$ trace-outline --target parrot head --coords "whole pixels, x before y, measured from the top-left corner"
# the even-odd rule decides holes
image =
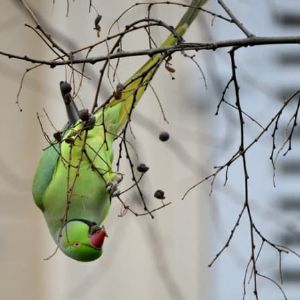
[[[95,223],[87,220],[81,219],[74,219],[66,222],[62,229],[61,236],[59,240],[59,248],[68,256],[76,260],[81,261],[90,261],[95,260],[102,255],[102,247],[105,237],[107,237],[107,234],[103,226],[99,226]]]

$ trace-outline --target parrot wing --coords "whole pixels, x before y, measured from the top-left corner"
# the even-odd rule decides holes
[[[56,168],[59,157],[59,148],[58,144],[49,146],[47,149],[45,149],[41,158],[38,165],[33,181],[32,190],[33,197],[36,204],[42,211],[44,210],[43,203],[43,197],[47,188],[51,181]]]

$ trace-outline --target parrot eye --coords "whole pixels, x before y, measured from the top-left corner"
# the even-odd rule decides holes
[[[77,248],[81,246],[79,245],[81,245],[79,241],[77,241],[73,243],[73,246],[77,247]]]

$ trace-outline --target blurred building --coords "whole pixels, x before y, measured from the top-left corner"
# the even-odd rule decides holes
[[[272,134],[274,125],[264,136],[247,154],[249,178],[249,197],[255,222],[262,234],[274,243],[288,247],[299,253],[299,214],[300,210],[299,193],[300,157],[299,159],[300,135],[299,126],[295,127],[292,140],[292,149],[284,155],[289,147],[288,139],[294,121],[293,117],[297,111],[298,95],[281,116],[276,134],[274,158],[276,168],[274,174],[270,157],[273,145]],[[289,45],[240,48],[236,53],[237,72],[240,88],[242,109],[265,127],[287,98],[300,88],[299,75],[300,58],[298,46]],[[242,1],[225,1],[244,25],[253,33],[259,36],[299,35],[300,21],[300,10],[298,1]],[[242,299],[244,274],[250,255],[249,220],[244,216],[229,247],[215,265],[218,274],[213,278],[216,285],[215,299]],[[244,201],[242,167],[237,163],[229,168],[227,186],[220,188],[220,192],[215,193],[214,201],[220,212],[215,241],[215,252],[222,248],[236,220]],[[264,242],[258,261],[258,271],[281,285],[288,299],[299,299],[300,266],[299,258],[291,253],[280,257],[278,252]],[[227,161],[238,146],[240,139],[238,132],[239,124],[236,112],[224,104],[220,111],[217,129],[223,142],[216,152],[222,162]],[[229,56],[226,49],[209,56],[210,79],[215,83],[216,90],[212,96],[216,98],[215,106],[220,99],[223,90],[231,75]],[[211,30],[213,39],[221,40],[245,37],[237,27],[216,20]],[[260,277],[258,281],[259,299],[283,299],[280,289],[270,280]],[[261,129],[248,118],[245,118],[246,144],[250,143]],[[249,271],[244,285],[247,292],[246,299],[255,299]],[[235,103],[233,89],[226,94],[226,101]],[[255,236],[257,252],[262,242],[259,237]],[[214,10],[221,13],[222,9],[216,5],[210,5]],[[219,183],[220,187],[225,181],[221,176]],[[279,155],[275,154],[281,149]]]

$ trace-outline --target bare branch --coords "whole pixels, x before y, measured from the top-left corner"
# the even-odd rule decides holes
[[[230,17],[233,23],[249,38],[254,36],[255,35],[251,33],[238,19],[229,8],[225,3],[223,0],[218,0],[218,2]]]
[[[172,47],[162,48],[155,48],[142,50],[118,52],[108,55],[92,57],[61,61],[51,60],[43,60],[30,57],[26,55],[18,55],[0,50],[0,55],[8,57],[10,59],[16,59],[36,64],[42,64],[47,65],[53,68],[53,67],[72,64],[80,64],[85,63],[94,64],[100,62],[105,61],[109,58],[111,60],[128,57],[147,56],[151,56],[159,53],[163,53],[167,56],[175,52],[188,51],[213,50],[221,48],[236,47],[240,48],[241,47],[275,45],[281,45],[300,44],[300,36],[286,36],[272,37],[263,36],[259,37],[253,37],[242,39],[237,39],[220,41],[205,43],[181,43]]]

